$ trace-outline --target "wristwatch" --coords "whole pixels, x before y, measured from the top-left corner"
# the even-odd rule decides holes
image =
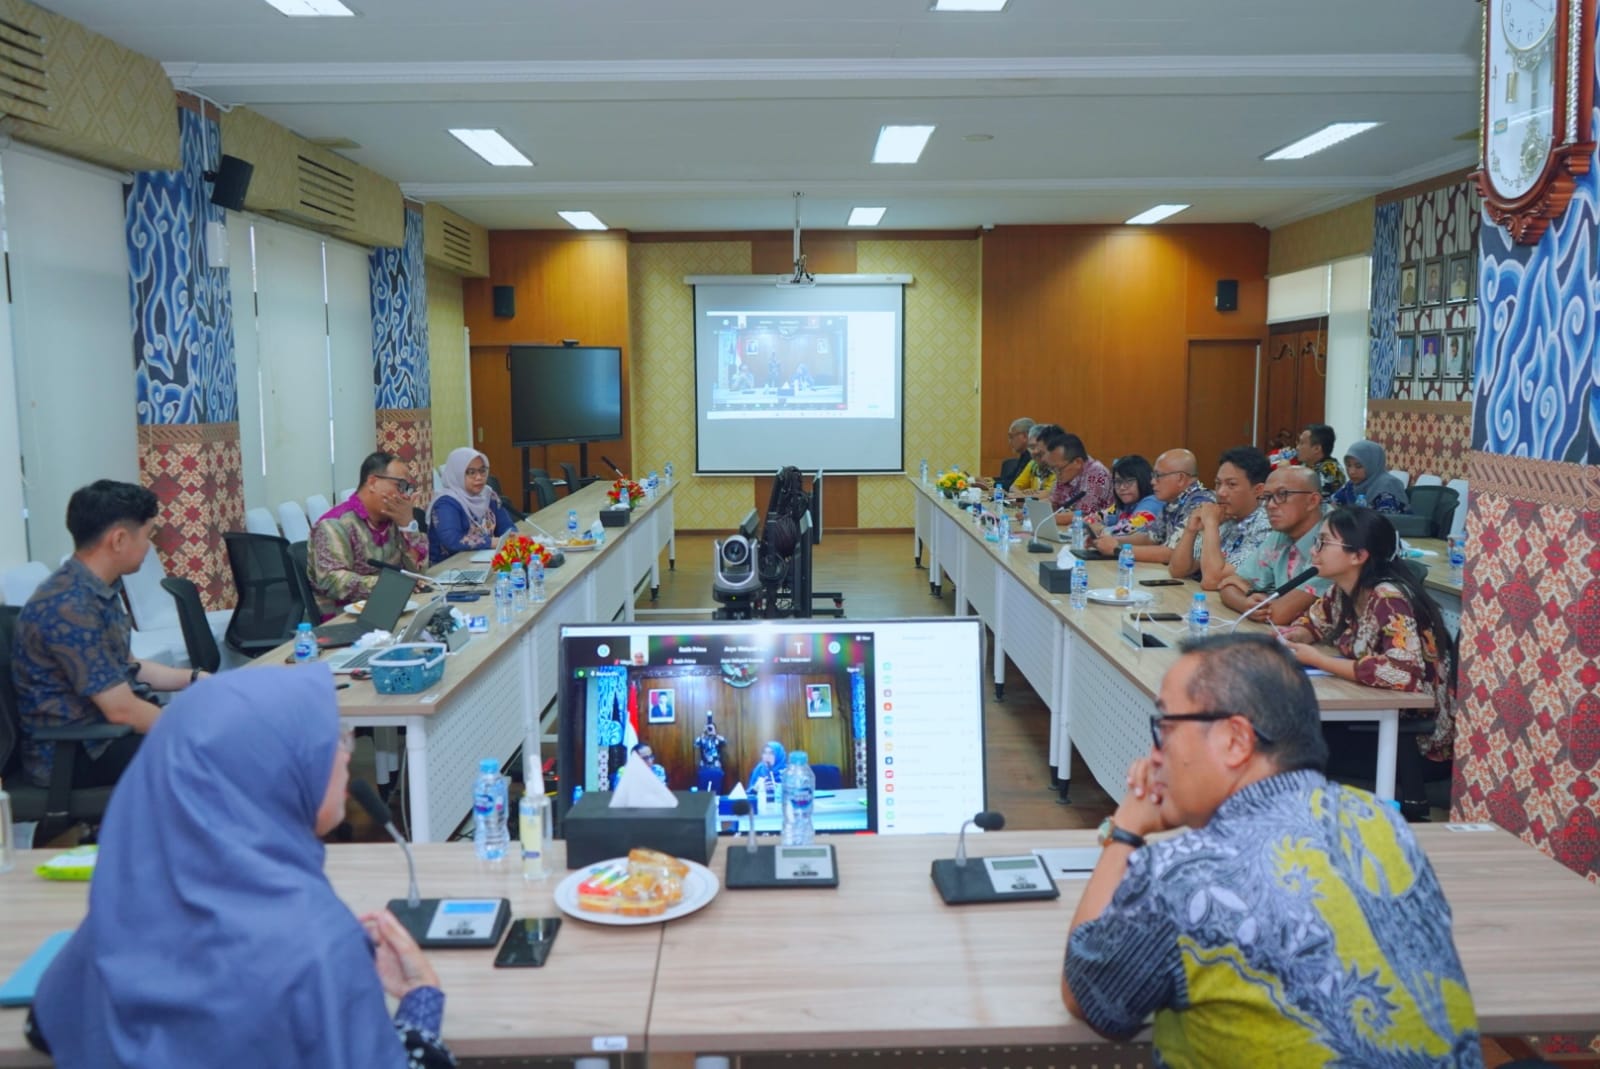
[[[1113,843],[1120,843],[1136,849],[1146,846],[1146,840],[1140,836],[1116,826],[1109,816],[1099,826],[1097,837],[1098,844],[1103,848]]]

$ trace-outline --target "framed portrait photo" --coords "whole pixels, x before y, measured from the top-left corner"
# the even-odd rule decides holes
[[[649,705],[647,715],[647,724],[660,724],[673,723],[675,719],[675,692],[671,689],[649,689],[648,694]]]
[[[805,686],[806,708],[808,718],[827,718],[833,716],[832,687],[827,684],[811,684]]]
[[[1429,381],[1438,379],[1440,371],[1442,343],[1441,333],[1434,332],[1420,335],[1417,344],[1416,369],[1415,378],[1419,381]]]
[[[1399,272],[1399,294],[1398,307],[1403,308],[1415,308],[1418,303],[1420,266],[1416,261],[1401,265]]]
[[[1447,303],[1464,303],[1473,299],[1474,269],[1474,253],[1462,253],[1448,258],[1446,262],[1445,281],[1445,298]]]
[[[1416,334],[1405,334],[1398,336],[1394,376],[1395,380],[1410,380],[1414,375],[1417,341]]]
[[[1424,306],[1432,306],[1442,303],[1444,288],[1444,260],[1440,258],[1422,262],[1421,289],[1419,303]]]
[[[1468,377],[1472,363],[1472,333],[1467,330],[1447,331],[1444,336],[1444,351],[1441,370],[1441,377],[1446,380],[1463,380]]]

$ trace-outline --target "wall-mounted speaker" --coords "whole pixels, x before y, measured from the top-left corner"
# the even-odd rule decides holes
[[[205,179],[213,183],[211,202],[222,208],[236,211],[243,209],[248,187],[253,174],[253,164],[243,159],[225,154],[220,157],[218,170],[204,174]]]
[[[1238,281],[1234,279],[1222,279],[1217,281],[1216,285],[1215,306],[1216,310],[1227,312],[1236,311],[1238,307]]]
[[[515,317],[515,290],[514,286],[505,285],[492,287],[492,308],[494,317],[508,319]]]

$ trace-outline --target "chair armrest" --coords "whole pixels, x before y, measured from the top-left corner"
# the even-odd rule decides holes
[[[82,724],[37,728],[31,732],[36,741],[47,742],[98,741],[118,738],[132,733],[132,727],[122,724],[101,723],[97,724]]]
[[[1435,529],[1433,518],[1429,516],[1409,515],[1400,514],[1388,516],[1398,534],[1404,537],[1433,537]]]

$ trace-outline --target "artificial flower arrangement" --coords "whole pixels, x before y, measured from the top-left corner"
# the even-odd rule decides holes
[[[607,497],[614,505],[620,502],[622,488],[626,486],[629,498],[629,504],[630,510],[645,498],[645,492],[641,484],[633,480],[617,479],[607,493]]]
[[[967,490],[972,484],[970,477],[965,473],[954,468],[939,475],[936,486],[947,497],[952,497],[956,494]]]
[[[536,556],[544,567],[550,566],[553,555],[551,551],[541,544],[521,534],[513,534],[507,537],[492,559],[491,564],[494,571],[510,571],[513,565],[520,562],[526,568]]]

